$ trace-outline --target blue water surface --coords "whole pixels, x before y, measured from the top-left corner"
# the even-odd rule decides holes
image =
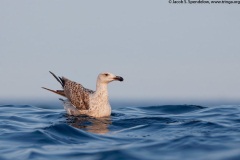
[[[66,115],[62,105],[58,108],[45,105],[44,106],[22,105],[0,105],[0,159],[5,160],[20,159],[18,160],[51,159],[66,160],[76,159],[97,160],[102,159],[106,160],[121,159],[155,160],[164,159],[178,160],[186,159],[203,160],[205,159],[218,160],[240,159],[240,105],[226,105],[207,107],[192,105],[175,105],[136,107],[131,107],[123,106],[118,108],[114,108],[110,118],[105,118],[97,119],[85,116],[81,116],[75,117]]]

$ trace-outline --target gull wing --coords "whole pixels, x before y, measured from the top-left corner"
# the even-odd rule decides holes
[[[80,84],[75,82],[68,79],[64,77],[62,77],[63,82],[64,80],[64,85],[63,87],[65,95],[75,107],[79,110],[88,110],[89,108],[89,95],[94,93],[94,91],[85,88]]]

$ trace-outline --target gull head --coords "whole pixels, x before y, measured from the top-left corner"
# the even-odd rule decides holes
[[[123,81],[124,80],[121,76],[117,76],[113,74],[108,72],[103,72],[105,73],[100,73],[98,76],[98,82],[103,83],[108,83],[114,81]]]

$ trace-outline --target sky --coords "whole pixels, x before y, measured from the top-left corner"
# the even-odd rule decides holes
[[[86,87],[94,90],[96,85],[96,78],[99,73],[107,71],[123,77],[126,81],[109,83],[109,93],[110,99],[123,100],[172,101],[186,102],[211,100],[228,101],[240,101],[240,18],[240,5],[234,4],[171,4],[166,0],[123,0],[119,1],[105,0],[93,0],[89,1],[77,0],[50,0],[20,0],[0,0],[0,73],[1,77],[0,84],[0,99],[57,99],[58,96],[41,89],[42,86],[54,89],[60,89],[60,85],[47,71],[51,71],[60,76],[64,76],[81,84]]]

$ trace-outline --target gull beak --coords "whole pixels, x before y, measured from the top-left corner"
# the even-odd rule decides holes
[[[114,80],[123,81],[124,79],[122,77],[118,76],[117,75],[114,79]]]

